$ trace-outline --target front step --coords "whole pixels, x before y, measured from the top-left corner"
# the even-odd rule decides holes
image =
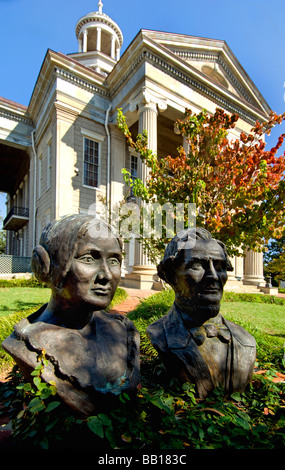
[[[241,282],[234,282],[232,283],[230,282],[225,285],[224,291],[227,292],[243,293],[254,294],[259,294],[264,295],[264,291],[263,293],[258,286],[250,285],[245,285]]]

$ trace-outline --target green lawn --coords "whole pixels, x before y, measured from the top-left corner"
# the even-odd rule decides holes
[[[0,288],[0,316],[9,312],[30,309],[36,307],[40,304],[44,304],[49,300],[50,294],[50,289],[46,288],[36,287],[12,287],[10,288]]]
[[[269,364],[274,364],[276,368],[283,372],[285,364],[285,306],[265,303],[239,302],[222,302],[221,311],[224,317],[242,326],[255,337],[257,345],[257,361],[261,367],[267,368]]]
[[[39,304],[44,304],[48,302],[50,297],[51,292],[49,288],[33,287],[12,287],[10,288],[0,288],[0,316],[8,313],[25,310],[29,310],[33,308],[37,308]],[[112,307],[115,304],[121,303],[127,296],[126,291],[118,287],[115,296],[111,304]]]
[[[272,304],[245,302],[222,302],[221,312],[224,317],[238,323],[249,323],[255,325],[255,327],[261,330],[265,333],[273,336],[277,336],[285,338],[285,306]]]

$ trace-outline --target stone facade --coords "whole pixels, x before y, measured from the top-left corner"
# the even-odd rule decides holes
[[[87,213],[92,205],[103,199],[110,206],[120,202],[126,190],[121,172],[121,168],[134,169],[139,177],[147,178],[147,173],[139,158],[129,148],[116,123],[117,109],[122,108],[129,127],[135,135],[144,129],[148,130],[149,146],[160,155],[175,154],[177,147],[184,144],[181,135],[173,133],[175,120],[183,118],[186,107],[198,112],[204,108],[211,113],[217,106],[240,115],[233,137],[237,138],[241,132],[249,132],[256,120],[265,121],[268,117],[270,108],[225,42],[184,35],[145,30],[141,30],[121,55],[123,36],[118,25],[102,11],[103,4],[100,0],[97,12],[88,13],[77,22],[78,53],[67,55],[48,50],[45,57],[28,107],[0,98],[0,166],[6,170],[0,180],[0,190],[7,193],[7,216],[3,225],[8,234],[7,253],[29,257],[44,227],[53,218],[72,213]],[[137,241],[132,241],[126,248],[123,283],[139,288],[155,286],[155,268],[149,264]],[[234,259],[235,270],[229,281],[240,286],[240,281],[255,286],[264,284],[262,262],[262,254],[250,252],[243,258]]]

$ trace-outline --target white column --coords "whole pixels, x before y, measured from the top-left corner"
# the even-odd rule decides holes
[[[139,109],[139,133],[141,133],[144,129],[147,130],[148,136],[148,148],[152,150],[153,152],[157,152],[157,106],[155,102],[150,102],[142,105]]]
[[[142,289],[151,289],[154,284],[154,276],[156,273],[156,266],[152,265],[144,253],[140,243],[137,238],[135,241],[135,252],[133,269],[131,273],[125,275],[124,286]],[[154,102],[143,100],[139,107],[139,134],[145,129],[148,133],[148,148],[152,149],[155,153],[157,150],[157,106]],[[144,183],[148,175],[149,171],[145,164],[139,159],[139,168],[138,175]]]
[[[243,256],[236,256],[235,259],[235,274],[236,278],[240,278],[240,280],[243,279],[244,271],[244,260]]]
[[[101,49],[101,29],[99,26],[97,29],[97,42],[96,47],[97,51],[99,51],[100,53]]]
[[[148,134],[148,148],[156,152],[157,150],[157,106],[154,102],[150,102],[140,106],[139,111],[139,126],[138,131],[140,134],[144,130],[146,130]],[[135,263],[134,270],[136,270],[137,266],[148,266],[154,269],[147,257],[143,252],[141,244],[137,240],[136,246],[135,259]],[[142,180],[144,184],[145,183],[149,173],[148,167],[139,159],[139,176]]]
[[[82,51],[82,38],[78,38],[78,52],[81,53]]]
[[[235,281],[236,281],[238,277],[240,281],[243,277],[243,272],[244,260],[243,256],[232,256],[234,257],[230,257],[230,260],[234,269],[233,270],[231,273],[229,270],[228,275],[228,280]],[[240,248],[239,251],[241,252]]]
[[[236,260],[235,256],[231,257],[230,256],[230,260],[233,267],[233,271],[229,271],[227,272],[228,276],[228,282],[231,281],[236,281],[235,274],[236,264]]]
[[[83,52],[87,52],[87,38],[88,32],[86,28],[83,32]]]
[[[114,60],[116,58],[115,55],[115,48],[116,42],[116,38],[113,34],[111,42],[111,56]]]
[[[138,131],[140,134],[144,130],[146,130],[148,135],[148,148],[157,153],[157,121],[158,111],[162,112],[166,110],[167,106],[166,100],[158,97],[145,87],[143,87],[142,93],[129,104],[132,111],[138,109],[139,117],[139,127]],[[143,288],[160,288],[155,284],[159,284],[156,280],[156,266],[152,265],[144,253],[140,243],[136,239],[135,246],[135,250],[134,265],[131,273],[126,275],[125,280],[125,285],[130,287]],[[144,183],[148,177],[149,171],[146,165],[139,159],[138,177],[140,177]]]
[[[263,252],[256,252],[251,250],[246,252],[244,266],[244,276],[243,280],[244,284],[248,284],[264,286],[265,282],[263,274]]]

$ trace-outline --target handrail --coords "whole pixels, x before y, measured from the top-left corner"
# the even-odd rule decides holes
[[[6,217],[3,222],[3,227],[13,215],[21,217],[29,218],[29,209],[24,207],[17,206],[13,206]]]

